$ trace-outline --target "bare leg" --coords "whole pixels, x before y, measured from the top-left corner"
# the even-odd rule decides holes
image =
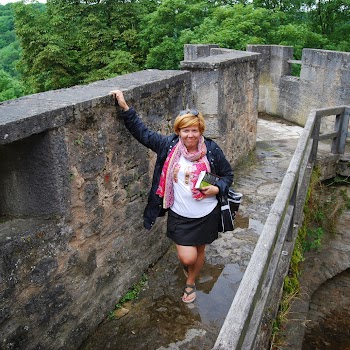
[[[182,264],[188,266],[188,276],[186,284],[191,285],[195,285],[195,281],[197,276],[198,276],[203,265],[205,260],[205,245],[197,246],[186,246],[176,245],[179,259]],[[185,293],[183,299],[187,300],[193,298],[193,293],[186,297]]]

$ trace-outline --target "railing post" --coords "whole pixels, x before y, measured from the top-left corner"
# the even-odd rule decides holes
[[[298,183],[299,179],[297,177],[296,181],[290,200],[289,205],[293,208],[292,213],[292,218],[290,222],[286,236],[286,240],[290,243],[293,239],[294,227],[295,221],[296,201],[298,190]]]
[[[317,112],[316,115],[314,127],[312,135],[313,142],[309,162],[313,162],[315,161],[317,157],[318,147],[319,137],[321,122],[321,117],[317,115]]]
[[[332,155],[333,154],[344,154],[345,150],[346,139],[348,134],[349,116],[350,113],[349,108],[344,108],[343,112],[340,114],[336,115],[335,126],[334,128],[337,133],[337,137],[333,139],[331,150]]]

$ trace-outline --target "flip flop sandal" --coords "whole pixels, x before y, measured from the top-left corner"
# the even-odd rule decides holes
[[[186,284],[185,288],[184,289],[184,294],[186,294],[186,298],[190,295],[196,292],[196,286],[194,285]],[[196,297],[196,295],[195,294],[193,298],[188,300],[183,298],[185,297],[183,295],[182,300],[185,303],[191,303],[195,301]],[[188,292],[187,290],[186,292],[186,288],[191,288],[192,290]]]
[[[183,271],[186,278],[188,277],[188,266],[187,265],[183,265]]]

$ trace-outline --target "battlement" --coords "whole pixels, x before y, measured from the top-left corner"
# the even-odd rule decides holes
[[[170,71],[146,70],[86,85],[36,94],[0,104],[0,257],[1,294],[0,337],[2,346],[15,348],[76,349],[88,335],[103,319],[132,284],[138,281],[143,272],[163,255],[170,243],[165,234],[166,227],[164,218],[159,218],[150,232],[143,228],[143,210],[146,204],[156,155],[134,140],[126,129],[109,92],[114,89],[123,90],[127,100],[151,129],[166,134],[171,134],[174,119],[181,109],[195,106],[203,113],[207,123],[206,135],[215,139],[224,150],[233,166],[255,147],[257,118],[258,84],[257,54],[240,53],[244,60],[235,52],[224,50],[222,54],[182,63],[187,70]]]

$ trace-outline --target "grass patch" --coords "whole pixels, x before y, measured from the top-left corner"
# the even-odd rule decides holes
[[[289,314],[292,300],[296,298],[298,296],[298,292],[296,290],[295,292],[290,294],[284,293],[281,301],[279,307],[278,317],[273,321],[272,331],[271,344],[270,349],[273,350],[272,349],[276,350],[283,346],[283,339],[280,335],[280,331],[283,326],[284,322],[286,322],[288,314]]]
[[[146,284],[149,277],[145,274],[143,274],[140,281],[137,283],[132,285],[132,286],[124,295],[115,306],[113,310],[109,312],[108,318],[113,319],[114,317],[114,311],[119,309],[127,302],[137,299],[142,289]]]

